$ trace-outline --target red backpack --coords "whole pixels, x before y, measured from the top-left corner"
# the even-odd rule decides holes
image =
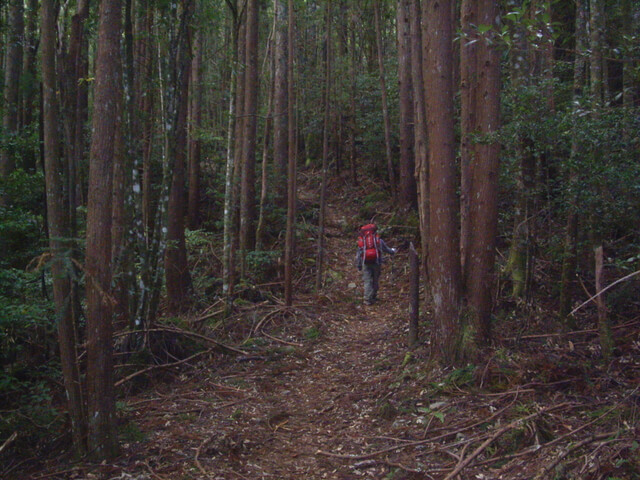
[[[361,227],[358,240],[358,247],[363,249],[363,261],[368,264],[377,262],[380,255],[379,246],[380,239],[376,232],[378,227],[374,224],[368,224]]]

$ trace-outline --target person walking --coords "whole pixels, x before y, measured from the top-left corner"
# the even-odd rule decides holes
[[[377,233],[377,226],[373,223],[362,226],[359,231],[359,236],[357,242],[357,249],[355,263],[358,270],[362,272],[364,287],[364,304],[371,305],[376,302],[382,263],[383,263],[383,253],[394,255],[398,249],[388,247],[385,242],[381,239]]]

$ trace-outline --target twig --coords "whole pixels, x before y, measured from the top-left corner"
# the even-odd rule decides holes
[[[568,404],[560,404],[560,405],[547,408],[526,416],[526,417],[516,419],[504,427],[497,430],[490,436],[468,456],[460,461],[456,467],[446,476],[444,480],[450,480],[454,478],[494,441],[502,435],[516,426],[524,422],[548,412]]]
[[[564,449],[558,456],[551,464],[547,466],[542,468],[540,472],[535,478],[540,479],[548,478],[547,474],[554,469],[556,465],[574,451],[584,446],[589,444],[609,437],[616,434],[618,431],[612,431],[596,435],[592,435],[587,438],[582,440],[568,448]]]
[[[587,428],[587,427],[596,423],[611,412],[617,409],[622,403],[635,394],[635,393],[640,387],[637,387],[624,398],[613,406],[591,421],[576,428],[546,443],[539,445],[535,445],[520,452],[500,457],[489,459],[479,463],[478,465],[482,465],[495,463],[499,461],[503,461],[515,459],[532,453],[541,451],[543,449],[554,445],[569,437],[574,435]]]
[[[296,347],[303,347],[303,345],[298,343],[290,342],[270,335],[263,331],[261,331],[261,333],[272,340],[276,341],[277,342]]]
[[[152,477],[153,477],[157,480],[166,480],[166,478],[159,475],[153,470],[149,463],[149,460],[145,458],[144,463]]]
[[[519,340],[543,339],[544,338],[560,337],[574,335],[589,333],[596,333],[599,331],[596,329],[583,329],[585,330],[580,330],[568,332],[555,333],[547,334],[538,334],[522,336],[517,338]],[[623,324],[617,325],[611,327],[612,330],[617,329],[626,328],[640,323],[637,319]],[[517,337],[511,337],[504,340],[516,340],[516,338]]]
[[[208,342],[225,349],[244,355],[248,354],[246,351],[224,344],[206,336],[193,332],[175,327],[169,327],[161,329],[156,329],[160,331],[165,331],[183,334],[183,335],[201,339],[202,340]]]
[[[577,311],[590,302],[598,297],[611,288],[619,283],[624,281],[636,275],[640,274],[640,269],[615,281],[595,294],[570,312],[569,315],[573,315]]]
[[[133,373],[115,382],[115,386],[117,387],[130,380],[138,376],[148,372],[155,369],[168,368],[182,364],[186,363],[191,360],[206,353],[210,353],[213,349],[207,349],[209,350],[202,351],[195,354],[182,360],[173,363],[158,365],[154,365]]]
[[[461,428],[455,431],[447,432],[438,436],[416,441],[407,441],[406,443],[386,448],[365,454],[354,455],[350,454],[337,454],[320,450],[316,452],[317,454],[337,458],[356,460],[362,460],[393,451],[409,447],[423,445],[428,443],[432,443],[443,438],[449,437],[470,429],[481,424],[489,422],[502,413],[511,406],[517,397],[517,394],[513,401],[508,405],[494,414],[489,418]],[[540,412],[541,413],[565,407],[571,404],[563,403]]]
[[[210,474],[206,471],[200,462],[199,459],[200,454],[203,447],[212,440],[215,435],[215,433],[214,433],[201,442],[201,444],[197,447],[195,456],[194,460],[197,467],[203,475],[210,478]]]
[[[7,447],[16,439],[18,435],[17,431],[16,430],[0,447],[0,453]]]

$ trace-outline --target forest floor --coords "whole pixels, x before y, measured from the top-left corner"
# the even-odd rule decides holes
[[[288,309],[274,300],[246,307],[234,325],[222,326],[229,331],[220,341],[235,348],[216,348],[179,366],[159,372],[133,387],[118,403],[122,424],[122,454],[114,463],[97,465],[67,462],[64,454],[28,463],[7,474],[7,478],[176,480],[181,479],[342,479],[640,479],[640,393],[640,343],[637,320],[614,330],[618,346],[615,358],[605,366],[599,358],[596,332],[587,328],[584,333],[569,336],[551,335],[542,327],[546,315],[538,310],[524,319],[504,318],[496,330],[497,346],[482,364],[444,370],[429,358],[428,323],[421,323],[421,345],[411,350],[407,346],[408,312],[408,260],[405,248],[384,265],[378,304],[366,307],[362,302],[362,281],[353,263],[358,204],[337,180],[329,189],[325,290],[318,297],[301,284],[295,294],[295,307]],[[407,241],[397,232],[389,232],[386,242],[396,247]],[[200,335],[214,337],[216,333],[202,327]],[[318,193],[307,189],[308,202]],[[385,212],[380,212],[377,220],[384,225]]]

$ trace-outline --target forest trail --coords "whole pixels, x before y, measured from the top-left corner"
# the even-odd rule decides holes
[[[27,476],[19,474],[12,479],[153,480],[257,480],[454,479],[458,470],[464,470],[460,478],[545,480],[569,462],[579,479],[633,478],[633,460],[638,454],[633,442],[640,434],[637,420],[639,363],[636,343],[620,342],[619,357],[608,366],[599,361],[596,331],[585,330],[584,341],[564,340],[551,335],[531,335],[529,342],[513,336],[519,334],[505,329],[500,332],[501,344],[482,364],[444,370],[428,362],[428,332],[421,331],[422,344],[407,354],[408,306],[408,258],[404,248],[384,266],[378,303],[372,306],[363,305],[361,276],[354,266],[356,232],[362,207],[359,194],[341,178],[329,184],[326,238],[326,281],[321,295],[315,295],[308,284],[296,286],[294,308],[286,309],[276,297],[237,305],[237,314],[222,324],[200,325],[202,334],[234,348],[213,348],[204,355],[181,363],[179,369],[160,369],[127,384],[119,408],[122,455],[111,464],[70,464],[61,456],[44,460]],[[315,240],[302,221],[298,271],[315,254]],[[316,179],[309,178],[302,190],[303,217],[310,213],[319,196]],[[382,202],[373,208],[377,223],[384,227],[390,215]],[[384,236],[389,246],[404,247],[408,239],[392,233]],[[300,278],[313,283],[311,268]]]
[[[345,226],[355,223],[357,206],[331,188],[334,194],[330,197],[326,214],[326,289],[320,297],[297,298],[295,303],[302,305],[289,316],[256,318],[259,331],[254,334],[259,353],[225,359],[194,377],[187,371],[176,384],[168,385],[147,401],[143,398],[131,400],[132,420],[146,438],[137,448],[152,449],[144,454],[144,467],[154,478],[277,479],[323,479],[384,478],[391,468],[383,461],[346,461],[338,455],[362,453],[370,442],[392,435],[390,426],[396,413],[387,401],[394,391],[390,386],[401,371],[404,358],[408,304],[405,283],[407,259],[402,251],[384,265],[378,303],[370,307],[362,303],[362,280],[354,265],[356,231],[345,232]],[[124,446],[135,449],[135,442]]]

